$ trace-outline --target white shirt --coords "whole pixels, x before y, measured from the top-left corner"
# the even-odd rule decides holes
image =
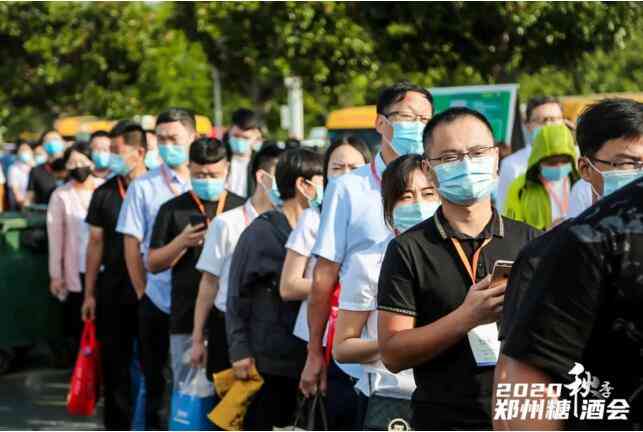
[[[344,175],[329,183],[325,193],[319,232],[312,254],[340,264],[340,277],[349,270],[346,261],[354,254],[358,253],[387,238],[390,232],[384,221],[381,194],[381,176],[386,167],[380,153],[374,158],[375,176],[372,171],[373,163],[366,164]]]
[[[233,156],[230,163],[230,171],[227,183],[227,189],[239,196],[245,197],[247,196],[248,174],[248,166],[250,162],[250,159],[241,158],[237,156]]]
[[[234,251],[240,236],[245,229],[258,215],[249,198],[244,205],[222,213],[213,220],[206,235],[202,252],[196,266],[197,270],[209,273],[219,278],[219,285],[214,304],[218,310],[225,312],[230,268]]]
[[[518,177],[526,173],[528,166],[528,161],[531,151],[531,144],[522,149],[506,157],[501,161],[499,175],[498,186],[495,207],[501,211],[504,209],[504,204],[508,190],[512,182]]]
[[[372,341],[378,340],[377,321],[377,304],[378,282],[381,265],[389,242],[394,238],[391,233],[387,239],[374,245],[367,250],[351,256],[349,260],[351,264],[348,272],[342,277],[339,308],[343,310],[356,311],[366,311],[370,313],[362,333],[361,339]],[[364,364],[365,376],[356,386],[368,396],[375,394],[386,397],[410,400],[416,387],[411,368],[396,374],[390,373],[379,359],[378,361]]]
[[[578,216],[593,204],[591,184],[583,179],[579,179],[573,186],[571,190],[569,204],[568,217],[573,218]]]
[[[26,197],[31,167],[23,162],[17,161],[8,169],[7,183],[9,187],[17,189],[21,195],[20,198],[24,199]]]
[[[296,226],[291,233],[285,247],[301,255],[309,258],[304,273],[304,278],[308,279],[312,279],[315,265],[317,260],[311,253],[317,237],[320,223],[320,213],[315,209],[309,208],[304,211],[300,217]],[[295,324],[293,334],[299,338],[307,342],[309,341],[308,313],[308,299],[305,299],[301,304]],[[363,371],[361,366],[356,364],[337,364],[346,374],[360,380],[363,376]],[[328,326],[324,332],[323,342],[323,346],[326,346]]]

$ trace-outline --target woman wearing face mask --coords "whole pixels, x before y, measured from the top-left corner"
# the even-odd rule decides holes
[[[515,220],[527,223],[538,229],[548,229],[558,224],[567,217],[569,209],[569,199],[571,188],[579,178],[576,166],[576,151],[571,133],[565,125],[549,125],[543,127],[536,136],[528,163],[528,168],[526,174],[517,178],[509,188],[505,202],[504,215]]]
[[[405,370],[396,374],[389,372],[381,362],[377,343],[377,298],[379,271],[387,246],[391,239],[432,216],[440,204],[435,188],[426,172],[422,168],[422,157],[418,155],[407,155],[399,158],[388,166],[382,177],[382,195],[385,221],[391,230],[391,236],[363,253],[352,255],[348,273],[342,279],[342,285],[333,351],[335,359],[339,362],[362,363],[365,373],[357,387],[369,397],[363,428],[367,430],[390,430],[393,420],[409,424],[411,415],[410,398],[416,387],[411,370]]]
[[[9,169],[7,179],[8,186],[13,198],[13,207],[19,210],[23,208],[26,203],[27,195],[27,191],[30,171],[34,165],[33,152],[31,148],[28,144],[21,144],[18,149],[17,156],[17,160]]]
[[[65,303],[65,326],[66,334],[70,339],[73,354],[76,350],[82,327],[80,312],[83,300],[83,286],[87,245],[89,237],[89,228],[85,221],[92,194],[104,181],[91,175],[94,165],[91,160],[91,151],[88,143],[79,143],[66,150],[63,157],[70,180],[53,192],[47,211],[47,228],[49,243],[49,256],[50,292]]]
[[[293,334],[307,342],[309,338],[307,316],[308,303],[307,298],[312,287],[312,275],[316,260],[310,253],[316,240],[320,222],[320,208],[324,189],[316,186],[315,194],[310,196],[311,207],[304,211],[297,225],[286,242],[287,253],[280,281],[280,295],[285,300],[304,300],[300,307]],[[327,407],[330,430],[352,429],[354,422],[357,401],[353,388],[355,380],[362,375],[359,367],[346,367],[340,370],[333,361],[328,373],[328,394]],[[324,165],[324,185],[357,167],[370,162],[371,154],[366,144],[358,138],[350,136],[334,142],[329,146],[325,154]]]

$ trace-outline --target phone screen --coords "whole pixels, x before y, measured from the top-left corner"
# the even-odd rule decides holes
[[[508,280],[511,270],[513,263],[512,261],[504,261],[500,260],[495,262],[492,274],[492,284],[502,281]]]

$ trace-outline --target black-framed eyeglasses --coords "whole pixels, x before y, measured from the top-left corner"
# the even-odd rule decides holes
[[[643,170],[643,161],[608,161],[600,159],[593,157],[589,157],[590,160],[604,164],[610,166],[616,170]]]
[[[384,115],[388,118],[393,117],[395,118],[392,120],[399,121],[412,122],[417,120],[425,124],[429,122],[431,118],[430,116],[425,116],[407,112],[394,111]]]
[[[432,158],[424,157],[429,162],[438,162],[441,164],[450,163],[464,160],[465,156],[472,160],[482,158],[488,156],[493,149],[497,147],[497,145],[493,145],[491,146],[477,147],[470,150],[466,152],[448,152],[443,154],[436,158]]]

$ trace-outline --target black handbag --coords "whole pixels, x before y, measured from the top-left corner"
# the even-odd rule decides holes
[[[311,398],[307,398],[300,396],[294,422],[292,428],[286,428],[287,430],[326,431],[328,430],[328,424],[326,411],[322,395],[318,393]]]

